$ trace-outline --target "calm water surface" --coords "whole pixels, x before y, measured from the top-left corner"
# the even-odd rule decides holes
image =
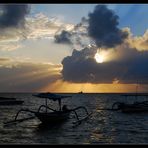
[[[126,143],[139,144],[143,143],[146,144],[148,143],[148,113],[132,114],[125,114],[118,111],[99,110],[99,108],[111,108],[112,104],[117,101],[127,102],[131,102],[135,101],[135,98],[130,98],[126,99],[119,94],[66,94],[68,95],[72,95],[72,98],[68,98],[63,101],[63,103],[68,105],[70,109],[79,106],[83,106],[87,107],[88,111],[93,113],[91,117],[87,120],[78,126],[73,127],[73,122],[75,119],[73,114],[70,115],[70,119],[66,122],[59,126],[42,128],[39,126],[40,122],[37,118],[16,124],[8,126],[4,126],[3,122],[5,122],[13,119],[19,109],[24,108],[28,108],[32,110],[36,111],[41,104],[44,104],[45,100],[39,98],[33,97],[31,93],[14,93],[10,94],[0,94],[0,96],[11,97],[15,97],[19,100],[24,100],[24,105],[8,106],[0,106],[0,144],[113,144],[122,144]],[[58,107],[56,102],[49,102],[54,109]],[[146,97],[141,97],[136,99],[144,100],[148,100]],[[25,114],[21,114],[21,117],[25,117]],[[80,112],[80,116],[84,113]]]

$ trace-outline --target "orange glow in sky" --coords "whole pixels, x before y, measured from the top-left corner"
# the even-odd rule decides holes
[[[58,80],[58,81],[45,87],[38,91],[45,92],[43,91],[48,92],[56,92],[65,93],[63,92],[68,93],[76,93],[82,91],[85,93],[126,93],[131,92],[135,93],[136,92],[136,88],[137,84],[115,84],[117,83],[109,84],[99,84],[83,83],[74,83],[64,82],[60,80]],[[143,87],[139,88],[139,92],[144,92],[147,91],[141,88]]]

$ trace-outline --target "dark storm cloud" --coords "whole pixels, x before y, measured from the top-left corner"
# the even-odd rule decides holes
[[[82,40],[86,40],[82,37],[90,37],[90,43],[92,39],[94,40],[96,45],[99,47],[114,47],[117,45],[121,44],[128,36],[128,32],[126,31],[124,31],[119,28],[118,27],[119,23],[118,21],[119,17],[111,10],[109,9],[104,5],[97,5],[94,10],[93,12],[88,14],[88,18],[82,17],[81,22],[74,26],[74,29],[70,31],[63,30],[59,35],[55,36],[55,39],[57,43],[70,43],[72,44],[76,43],[72,41],[71,38],[75,37],[75,40],[79,40],[79,44],[81,44],[83,42]],[[81,41],[79,38],[79,37],[81,37]]]
[[[118,59],[107,62],[102,63],[100,64],[95,62],[94,56],[97,50],[93,49],[85,48],[80,51],[74,50],[73,51],[72,56],[69,56],[63,59],[62,63],[63,65],[62,76],[63,74],[63,80],[71,82],[80,83],[88,83],[86,82],[93,83],[111,83],[115,80],[117,79],[121,83],[129,83],[127,84],[137,83],[137,80],[142,82],[140,83],[148,83],[148,65],[147,67],[148,59],[148,51],[138,52],[136,49],[132,48],[128,48],[128,45],[127,47],[119,49],[118,50],[118,54],[122,53],[122,57],[118,58]]]
[[[72,44],[71,39],[70,39],[72,35],[70,32],[63,30],[60,34],[56,35],[55,36],[55,42],[58,43],[71,44]]]
[[[88,28],[88,32],[89,36],[93,38],[94,39],[97,46],[99,47],[103,46],[108,47],[113,47],[117,45],[122,43],[123,42],[126,37],[127,39],[128,33],[126,32],[124,32],[118,28],[118,24],[119,24],[118,20],[119,18],[113,11],[109,9],[104,5],[97,5],[92,13],[89,13],[89,17],[88,22],[89,23]]]
[[[141,47],[141,40],[138,41],[134,39],[135,40],[131,43],[130,33],[127,29],[122,30],[118,28],[118,17],[113,11],[109,10],[106,6],[102,5],[97,5],[92,13],[89,13],[88,18],[84,20],[86,25],[88,23],[87,29],[88,33],[88,36],[92,38],[95,42],[97,47],[90,47],[92,48],[86,47],[79,51],[74,48],[72,55],[64,58],[62,62],[63,66],[62,73],[63,80],[76,83],[96,83],[94,84],[101,83],[112,83],[117,80],[120,83],[134,84],[138,81],[144,84],[148,84],[148,65],[147,67],[148,59],[148,51],[145,45],[144,47],[145,51],[140,51],[139,47]],[[103,47],[104,51],[106,49],[113,48],[114,50],[113,52],[114,56],[110,61],[106,61],[102,63],[97,63],[94,57],[97,51],[98,47]],[[75,30],[80,29],[82,25],[81,23],[75,26]],[[132,46],[136,44],[135,43],[139,46]],[[144,41],[145,43],[145,38]]]
[[[30,9],[28,5],[26,4],[3,4],[1,5],[0,6],[0,12],[1,10],[0,19],[0,28],[15,27],[20,27],[24,26],[25,21],[25,17],[29,12]]]
[[[80,46],[82,48],[86,47],[88,44],[90,40],[86,31],[85,32],[86,27],[84,26],[82,25],[84,24],[79,23],[81,24],[77,24],[76,27],[75,25],[73,29],[68,31],[66,30],[62,30],[62,32],[54,36],[55,42],[56,43],[62,44],[66,44],[70,45],[74,48],[78,46]]]

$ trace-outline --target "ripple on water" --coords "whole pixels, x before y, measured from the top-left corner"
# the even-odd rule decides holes
[[[147,114],[126,114],[119,112],[104,110],[99,110],[99,108],[110,108],[114,102],[119,101],[124,101],[120,95],[106,94],[72,94],[73,96],[70,100],[66,99],[64,103],[68,104],[69,107],[73,108],[82,105],[87,107],[89,111],[93,112],[92,116],[87,120],[78,126],[73,128],[73,114],[67,122],[62,125],[58,127],[49,127],[44,129],[39,127],[40,121],[37,119],[35,119],[15,125],[6,127],[2,126],[4,121],[12,120],[16,112],[21,108],[29,108],[34,110],[38,108],[40,104],[44,102],[32,96],[32,94],[10,94],[13,96],[20,98],[26,102],[22,106],[12,107],[2,107],[0,114],[0,143],[16,143],[25,144],[32,143],[39,144],[37,143],[48,144],[84,144],[117,143],[148,143],[148,118]],[[54,102],[51,106],[56,108],[57,106]],[[83,113],[80,114],[83,115]]]

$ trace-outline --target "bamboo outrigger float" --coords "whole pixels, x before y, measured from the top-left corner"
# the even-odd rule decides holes
[[[33,111],[28,109],[22,109],[18,111],[16,115],[14,120],[12,121],[7,122],[4,124],[17,123],[15,122],[20,122],[31,119],[36,117],[40,120],[43,125],[52,125],[61,123],[66,120],[69,119],[69,114],[73,112],[75,114],[77,121],[73,123],[78,124],[82,123],[80,122],[88,118],[91,114],[92,113],[88,113],[87,109],[85,107],[81,106],[77,107],[73,109],[68,109],[66,105],[63,105],[63,108],[62,105],[62,99],[71,97],[72,96],[67,96],[59,95],[51,93],[39,93],[41,94],[33,95],[34,96],[41,98],[45,98],[45,105],[41,105],[38,109],[37,111]],[[53,109],[48,106],[47,101],[49,99],[53,101],[58,101],[59,107],[59,109],[57,110]],[[21,112],[27,112],[32,113],[35,115],[30,117],[22,119],[18,119],[18,117]],[[81,119],[80,119],[78,114],[77,111],[81,109],[83,109],[85,111],[86,115]],[[42,111],[43,107],[46,110]]]

